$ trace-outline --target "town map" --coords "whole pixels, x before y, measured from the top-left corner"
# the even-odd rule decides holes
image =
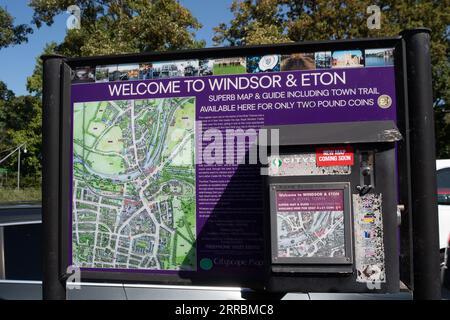
[[[108,101],[74,103],[73,118],[73,187],[72,216],[72,259],[74,265],[87,268],[167,270],[196,270],[195,169],[194,163],[195,149],[195,97]]]
[[[345,256],[344,221],[343,211],[320,211],[322,212],[312,211],[306,212],[278,212],[277,216],[278,224],[278,257],[340,257]]]

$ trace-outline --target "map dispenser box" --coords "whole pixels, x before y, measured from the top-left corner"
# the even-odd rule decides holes
[[[308,292],[397,292],[399,288],[399,269],[398,244],[396,142],[403,138],[393,121],[368,121],[364,122],[292,125],[264,128],[268,130],[278,130],[279,141],[268,141],[269,150],[279,150],[268,154],[264,185],[265,211],[265,286],[268,291],[279,292],[303,291]]]

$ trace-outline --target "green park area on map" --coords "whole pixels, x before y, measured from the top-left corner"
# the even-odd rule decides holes
[[[195,244],[196,236],[195,173],[194,159],[195,153],[194,125],[195,119],[195,97],[91,102],[74,104],[73,125],[73,190],[72,213],[72,263],[81,267],[115,269],[186,270],[196,270],[196,255]]]

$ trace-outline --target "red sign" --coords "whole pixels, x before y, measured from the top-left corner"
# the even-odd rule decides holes
[[[350,166],[354,164],[354,154],[352,146],[343,146],[341,147],[324,147],[316,148],[316,166]]]

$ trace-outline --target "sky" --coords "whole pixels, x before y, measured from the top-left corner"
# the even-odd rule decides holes
[[[43,51],[46,44],[53,41],[58,43],[63,40],[66,32],[66,21],[69,15],[65,13],[55,18],[54,24],[51,27],[43,26],[39,29],[34,26],[34,33],[30,35],[28,43],[6,48],[0,49],[0,81],[5,82],[10,90],[13,90],[16,95],[22,95],[27,94],[26,85],[26,78],[32,74],[35,65],[36,59]],[[232,15],[229,9],[231,5],[232,0],[180,0],[181,4],[190,10],[203,26],[195,35],[198,40],[202,39],[206,41],[208,47],[212,46],[213,28],[222,22],[227,22],[231,20]],[[6,8],[11,15],[15,18],[15,24],[30,24],[32,19],[33,11],[28,5],[29,0],[0,0],[0,6]]]

